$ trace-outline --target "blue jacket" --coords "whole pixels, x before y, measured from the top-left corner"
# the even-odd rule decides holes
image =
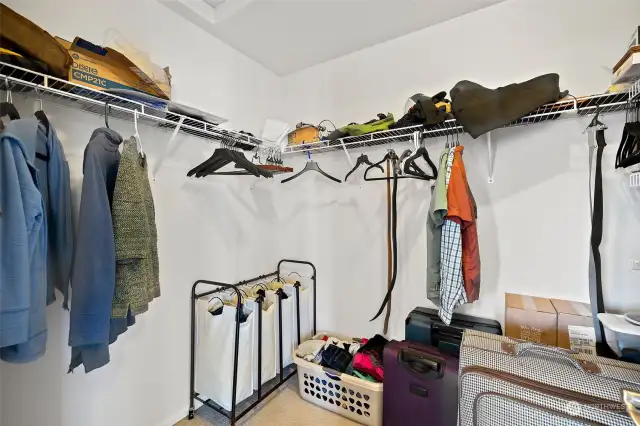
[[[33,148],[36,153],[35,165],[38,171],[39,184],[45,207],[47,226],[48,255],[47,270],[47,305],[51,304],[56,300],[54,288],[58,289],[64,297],[63,308],[68,309],[68,292],[73,252],[74,240],[72,218],[70,182],[69,169],[62,146],[52,125],[50,123],[48,133],[44,125],[38,125],[37,139]]]
[[[84,364],[85,372],[89,372],[104,365],[109,362],[108,346],[110,342],[112,322],[111,316],[116,274],[115,246],[111,210],[111,204],[120,158],[118,147],[123,138],[112,129],[101,128],[94,131],[84,153],[83,179],[77,238],[71,279],[72,289],[70,320],[69,344],[72,348],[72,358],[70,364],[70,371],[80,364]],[[125,318],[122,325],[124,330],[128,324]]]
[[[10,362],[21,363],[33,361],[43,355],[45,351],[47,334],[46,325],[46,239],[47,231],[42,196],[39,190],[37,172],[34,166],[35,152],[34,148],[38,129],[38,120],[17,120],[9,123],[0,136],[0,227],[0,359]]]

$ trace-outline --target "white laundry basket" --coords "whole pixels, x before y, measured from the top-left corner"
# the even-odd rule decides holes
[[[300,396],[307,401],[359,423],[371,426],[382,426],[383,384],[369,382],[350,375],[340,373],[305,360],[296,356],[294,350],[293,359],[297,366]],[[337,337],[343,340],[349,340],[327,332],[326,335]]]

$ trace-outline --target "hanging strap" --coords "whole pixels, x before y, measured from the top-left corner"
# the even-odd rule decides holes
[[[387,223],[388,221],[387,234],[388,266],[387,284],[388,282],[388,291],[391,287],[392,273],[392,238],[391,234],[392,230],[391,205],[391,191],[390,170],[390,160],[388,158],[386,162],[387,171],[386,169],[387,185]],[[383,330],[383,334],[387,335],[391,308],[391,297],[390,295],[386,311]]]
[[[603,324],[598,320],[597,313],[605,313],[602,291],[602,277],[601,256],[599,248],[602,241],[603,231],[603,196],[602,173],[602,157],[604,148],[606,145],[603,129],[596,131],[596,154],[595,179],[592,192],[591,187],[591,180],[593,165],[593,156],[594,146],[590,143],[590,171],[589,175],[591,212],[591,234],[590,245],[591,247],[589,265],[589,286],[590,300],[594,324],[596,341],[596,349],[599,356],[611,356],[612,352],[607,344]]]
[[[388,287],[388,290],[382,303],[376,315],[370,321],[376,320],[382,313],[385,307],[390,302],[391,294],[395,286],[397,277],[397,200],[398,178],[396,170],[396,165],[397,157],[392,159],[393,177],[393,185],[391,201],[391,226],[392,254],[392,274],[390,283]]]

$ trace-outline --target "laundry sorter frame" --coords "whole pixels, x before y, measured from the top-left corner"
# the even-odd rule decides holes
[[[229,419],[232,426],[238,420],[248,413],[297,373],[297,368],[285,376],[284,371],[283,349],[282,306],[282,296],[278,294],[279,315],[278,319],[279,339],[279,380],[273,387],[263,394],[262,385],[262,301],[258,301],[258,350],[257,381],[258,385],[257,394],[257,399],[239,414],[236,413],[236,399],[238,368],[240,326],[239,315],[242,308],[242,296],[238,287],[275,276],[279,280],[281,276],[281,266],[286,263],[310,266],[313,270],[311,278],[313,283],[313,335],[317,334],[317,304],[316,291],[317,275],[315,266],[312,262],[287,259],[283,259],[278,262],[276,271],[259,276],[233,284],[204,280],[198,280],[193,284],[191,294],[191,336],[189,412],[188,416],[189,420],[193,419],[195,414],[195,399]],[[231,411],[229,412],[203,398],[195,391],[196,345],[196,303],[199,298],[211,295],[232,288],[237,297],[234,350],[232,397]],[[297,344],[301,344],[300,323],[300,284],[298,280],[294,286],[296,294],[296,304]],[[197,294],[197,287],[201,284],[215,286],[220,288]]]

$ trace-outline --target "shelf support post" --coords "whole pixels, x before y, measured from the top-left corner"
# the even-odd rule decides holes
[[[493,183],[494,167],[494,156],[492,142],[492,138],[491,131],[487,132],[487,140],[488,162],[488,166],[489,174],[488,181],[489,183]]]
[[[184,121],[185,117],[181,116],[172,134],[170,139],[164,152],[155,165],[152,172],[154,181],[160,169],[163,162],[169,153],[172,149],[176,142],[177,136]]]
[[[349,163],[350,163],[351,167],[354,167],[354,164],[347,149],[345,144],[344,143],[344,138],[340,138],[339,140],[347,158]]]

